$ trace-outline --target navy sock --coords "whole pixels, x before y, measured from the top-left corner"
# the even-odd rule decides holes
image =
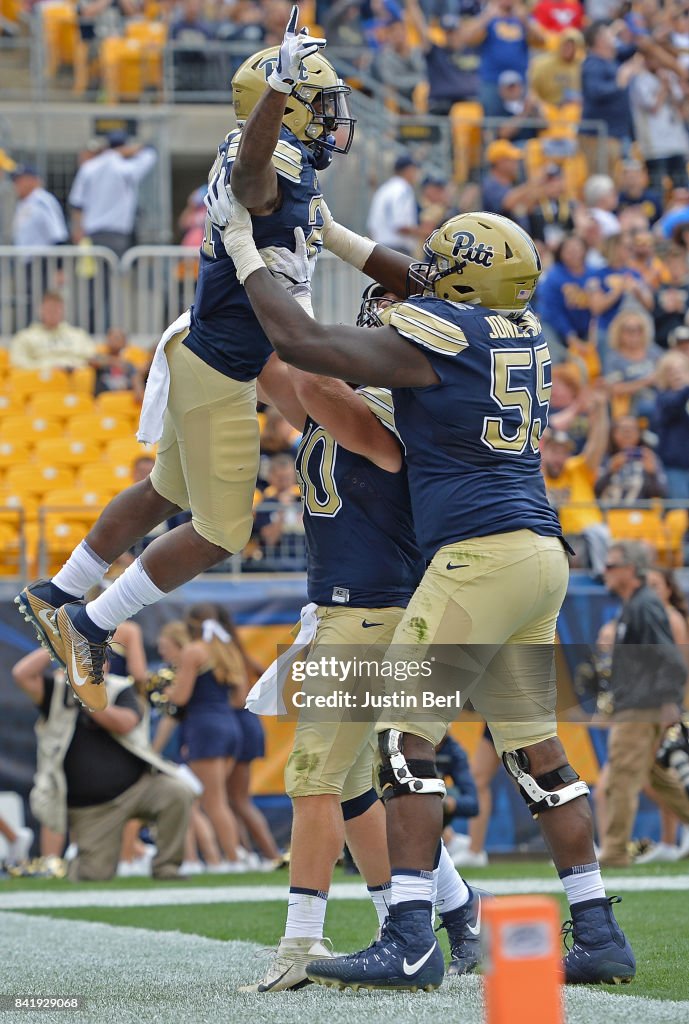
[[[61,589],[52,582],[49,583],[50,591],[50,603],[57,607],[59,607],[67,603],[71,603],[76,600],[75,596],[69,594]]]
[[[88,616],[85,607],[81,606],[72,617],[73,624],[78,631],[90,641],[96,643],[105,643],[112,635],[108,630],[98,627]]]

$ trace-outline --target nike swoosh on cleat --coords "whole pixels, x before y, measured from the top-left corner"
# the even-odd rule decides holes
[[[366,620],[362,620],[362,628],[368,628],[380,626],[384,626],[384,623],[376,622],[369,622]]]
[[[52,617],[54,613],[45,608],[37,611],[38,618],[46,630],[51,634],[56,632],[56,627]]]
[[[405,956],[403,963],[403,970],[405,975],[410,976],[418,972],[423,967],[434,951],[437,945],[436,941],[431,948],[418,960],[412,964],[408,964]]]
[[[459,563],[455,564],[448,562],[446,566],[446,570],[451,570],[465,567],[469,567],[469,563]]]
[[[82,686],[88,682],[88,675],[82,677],[79,673],[75,660],[74,649],[72,649],[70,653],[71,667],[73,675],[73,681],[75,685]]]
[[[282,973],[279,977],[269,984],[265,985],[259,984],[258,989],[259,992],[265,992],[270,990],[276,986],[289,972],[292,968],[290,966],[286,971]]]
[[[467,931],[473,936],[478,937],[480,933],[481,925],[481,899],[479,895],[479,900],[478,911],[476,920],[476,924],[473,926],[467,924]]]

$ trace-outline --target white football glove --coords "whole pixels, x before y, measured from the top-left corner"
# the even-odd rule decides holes
[[[304,27],[297,33],[297,27],[299,10],[297,5],[294,5],[279,50],[277,63],[266,82],[273,90],[286,94],[290,93],[298,81],[300,66],[303,60],[325,46],[327,41],[322,38],[310,37],[308,28]]]
[[[209,183],[207,194],[204,198],[204,204],[214,226],[221,230],[232,220],[234,199],[227,178],[228,167],[227,162],[227,154],[225,153],[221,166]]]
[[[273,246],[264,248],[259,251],[267,268],[284,289],[297,300],[311,294],[311,281],[315,267],[316,257],[309,258],[303,230],[299,226],[295,231],[295,252],[283,247]]]

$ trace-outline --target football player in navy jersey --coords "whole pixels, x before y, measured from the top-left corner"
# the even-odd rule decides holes
[[[139,433],[140,440],[160,441],[156,461],[149,479],[128,488],[107,505],[95,525],[52,580],[39,580],[24,588],[16,601],[43,643],[65,667],[75,695],[93,711],[106,707],[103,667],[108,640],[119,623],[245,546],[252,528],[252,504],[259,461],[259,430],[256,412],[256,380],[272,349],[257,320],[212,219],[207,217],[194,307],[164,334],[150,374]],[[355,124],[346,111],[347,89],[320,51],[325,42],[297,31],[297,10],[294,6],[282,45],[253,55],[238,70],[233,79],[233,99],[240,127],[222,142],[210,178],[223,167],[222,188],[226,190],[236,161],[238,191],[255,213],[253,230],[260,245],[293,245],[297,225],[306,233],[311,269],[325,233],[344,259],[363,265],[376,247],[334,222],[321,202],[317,173],[334,151],[347,152]],[[86,605],[79,599],[102,578],[111,563],[159,523],[189,508],[192,520],[156,539],[107,591]],[[395,282],[399,284],[399,256],[386,251]],[[301,298],[309,309],[309,287]]]
[[[477,711],[485,718],[508,773],[516,780],[544,835],[570,903],[572,945],[563,962],[568,982],[629,982],[636,972],[633,953],[614,917],[595,857],[587,787],[570,765],[557,735],[552,647],[557,617],[568,582],[568,563],[557,517],[548,504],[540,467],[539,440],[547,424],[551,361],[539,324],[529,305],[542,268],[533,240],[511,220],[489,213],[462,214],[449,220],[428,237],[425,262],[411,265],[408,279],[416,295],[385,310],[379,327],[368,330],[316,323],[284,292],[275,295],[274,282],[248,238],[250,223],[245,211],[236,208],[222,236],[257,315],[280,358],[304,370],[393,389],[396,425],[405,448],[416,535],[429,566],[396,631],[393,645],[419,659],[433,650],[440,665],[456,661],[455,678],[464,680],[469,659],[476,666],[469,694]],[[438,705],[416,718],[412,710],[377,722],[392,878],[392,909],[379,943],[348,957],[313,962],[306,970],[312,980],[335,987],[434,988],[442,981],[443,960],[431,928],[430,874],[442,822],[443,783],[436,776],[433,751],[456,712]],[[291,277],[304,279],[297,267],[296,253]]]
[[[307,658],[310,669],[335,656],[378,658],[386,651],[406,606],[423,573],[424,563],[415,540],[406,472],[388,389],[362,387],[354,391],[342,382],[290,369],[273,355],[259,380],[279,409],[303,435],[296,461],[302,494],[307,551],[307,592],[317,623]],[[321,714],[301,714],[285,773],[286,790],[293,804],[289,899],[285,933],[262,981],[245,989],[267,993],[304,987],[308,962],[330,954],[322,939],[332,871],[345,839],[365,879],[382,925],[387,914],[390,880],[385,833],[385,815],[374,786],[375,739],[372,716],[334,710]],[[464,974],[474,969],[479,960],[480,928],[476,928],[475,906],[482,894],[463,883],[444,848],[437,850],[437,903],[450,940],[451,963],[447,973]],[[309,673],[303,693],[325,697],[344,685],[333,676]]]

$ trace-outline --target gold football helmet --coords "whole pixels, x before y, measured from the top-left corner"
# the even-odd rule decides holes
[[[521,311],[530,301],[542,271],[540,256],[533,241],[525,231],[509,218],[492,213],[477,212],[462,214],[449,219],[429,236],[424,245],[425,261],[411,264],[408,274],[409,294],[433,295],[444,300],[480,305],[503,312]]]
[[[323,148],[334,152],[347,153],[352,143],[355,119],[350,116],[345,97],[352,91],[338,76],[332,64],[320,53],[315,53],[303,59],[299,80],[288,97],[283,123],[298,139],[307,144],[314,143]],[[250,115],[265,90],[267,81],[278,59],[279,47],[271,47],[253,55],[240,66],[232,80],[233,102],[238,122],[243,123]]]

